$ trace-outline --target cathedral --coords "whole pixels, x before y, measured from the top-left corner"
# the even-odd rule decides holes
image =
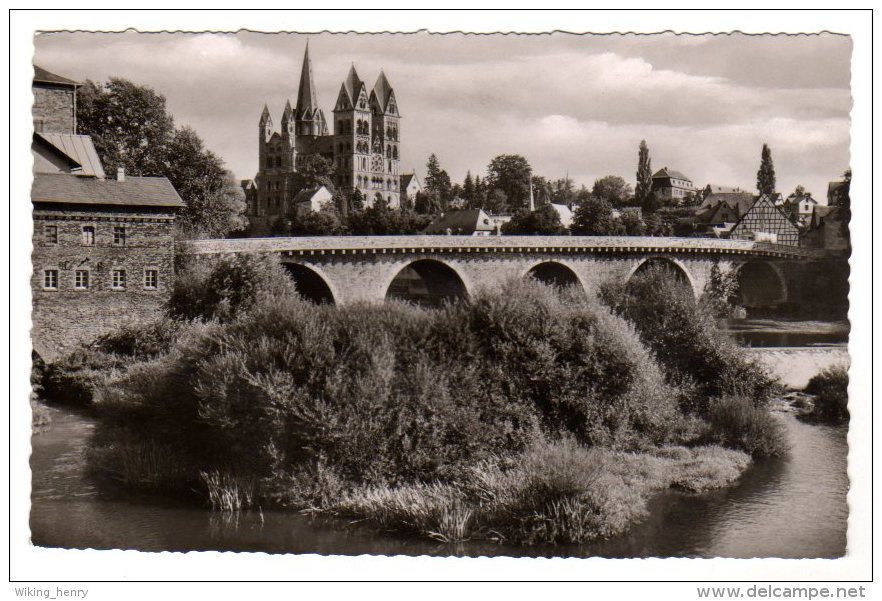
[[[299,172],[311,156],[319,155],[332,162],[334,167],[332,180],[335,189],[347,192],[357,189],[363,194],[366,206],[370,206],[379,195],[393,207],[400,207],[399,159],[400,155],[400,117],[393,88],[382,71],[370,90],[360,78],[353,64],[341,85],[333,112],[332,134],[324,113],[318,105],[307,41],[295,107],[287,102],[281,117],[280,131],[276,131],[268,107],[264,107],[259,123],[259,168],[254,180],[245,180],[242,184],[245,191],[252,233],[265,233],[276,219],[298,209],[298,205],[310,199],[317,190],[306,190],[303,178]]]

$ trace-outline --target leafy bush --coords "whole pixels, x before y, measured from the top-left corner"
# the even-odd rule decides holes
[[[87,405],[92,402],[94,391],[104,380],[107,375],[117,370],[123,369],[127,359],[89,347],[80,347],[51,364],[47,365],[42,374],[42,398],[52,402],[65,403],[76,405]]]
[[[246,315],[229,322],[190,326],[170,353],[132,367],[101,391],[100,403],[107,425],[139,429],[190,457],[194,474],[216,470],[280,479],[321,459],[346,480],[370,483],[449,481],[483,458],[525,449],[541,430],[569,433],[584,443],[635,448],[669,440],[679,421],[674,394],[630,327],[596,302],[563,297],[538,283],[511,283],[501,292],[478,294],[472,302],[429,311],[402,304],[334,308],[311,305],[294,296],[261,298]]]
[[[716,400],[710,404],[708,419],[710,423],[710,437],[712,442],[733,448],[743,450],[755,457],[779,456],[785,454],[788,448],[785,434],[781,425],[765,406],[757,406],[748,398],[731,396]]]
[[[708,399],[730,395],[743,395],[757,402],[767,401],[779,388],[778,384],[759,361],[749,357],[724,333],[718,330],[714,316],[705,304],[696,302],[688,285],[679,281],[670,269],[660,266],[651,266],[634,275],[627,284],[607,283],[601,287],[601,299],[617,313],[633,324],[641,339],[655,354],[666,373],[668,382],[685,391],[680,403],[683,408],[702,416],[707,415]]]
[[[804,391],[815,396],[810,417],[814,419],[836,423],[849,421],[848,400],[848,383],[849,379],[847,367],[840,365],[826,369],[811,378]]]
[[[174,319],[191,320],[195,319],[229,321],[248,309],[262,296],[294,293],[294,283],[274,256],[266,255],[237,255],[233,257],[209,258],[192,258],[177,264],[175,282],[167,308],[168,314]]]
[[[182,327],[180,322],[168,319],[160,319],[153,322],[149,322],[141,325],[123,325],[113,332],[100,337],[90,346],[96,350],[104,353],[138,359],[145,359],[154,357],[168,350],[176,339]]]

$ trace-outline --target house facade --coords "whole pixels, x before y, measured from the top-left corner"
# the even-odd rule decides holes
[[[32,340],[34,349],[45,361],[51,361],[76,347],[125,324],[152,320],[161,316],[173,282],[174,224],[177,210],[184,204],[167,178],[127,177],[121,170],[115,179],[107,178],[90,138],[76,134],[68,115],[75,110],[75,93],[54,99],[63,117],[55,119],[43,112],[46,106],[34,108],[35,121],[42,114],[43,132],[35,132],[32,147],[34,174],[31,196],[33,211],[32,264]],[[60,132],[46,130],[61,122]],[[69,103],[61,107],[60,99],[66,97]],[[35,88],[43,84],[35,80]]]
[[[790,246],[800,246],[800,230],[787,214],[774,204],[773,199],[766,195],[761,195],[735,225],[731,230],[730,237],[734,239],[744,239]]]

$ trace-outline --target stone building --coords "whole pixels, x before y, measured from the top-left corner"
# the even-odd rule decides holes
[[[318,156],[330,161],[334,169],[332,183],[334,188],[347,193],[356,189],[364,195],[365,206],[370,206],[379,195],[393,207],[399,207],[401,194],[400,165],[400,117],[394,90],[382,70],[371,90],[362,82],[353,64],[341,85],[330,124],[319,106],[307,43],[303,61],[296,104],[286,103],[280,122],[280,131],[276,131],[269,109],[265,105],[258,124],[258,173],[245,189],[251,233],[256,236],[268,232],[276,219],[294,210],[293,202],[299,192],[308,185],[302,173],[310,158]]]
[[[52,104],[62,116],[52,116],[35,91],[45,82],[35,80],[34,120],[42,122],[43,132],[35,132],[32,147],[34,174],[31,196],[33,209],[32,264],[32,340],[34,349],[45,361],[51,361],[73,348],[77,343],[89,341],[123,324],[151,320],[159,317],[168,298],[173,278],[175,212],[184,204],[167,178],[127,177],[121,170],[113,180],[106,177],[100,160],[89,137],[76,135],[74,120],[77,84],[71,84],[74,94],[52,96]],[[51,131],[57,125],[62,131]]]
[[[32,86],[34,98],[33,113],[34,132],[52,132],[64,134],[74,134],[76,130],[76,91],[82,84],[50,72],[38,66],[34,66],[35,73]]]

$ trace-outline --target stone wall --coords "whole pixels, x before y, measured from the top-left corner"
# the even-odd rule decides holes
[[[40,132],[70,134],[75,134],[75,118],[74,89],[70,87],[49,87],[39,86],[35,84],[32,89],[34,96],[34,103],[32,111],[35,131]]]
[[[38,207],[34,212],[34,225],[31,284],[33,301],[32,338],[34,349],[46,360],[50,361],[73,348],[77,343],[91,340],[124,324],[148,321],[160,316],[172,286],[174,250],[173,227],[174,217],[167,213],[138,212],[115,208],[111,211]],[[126,288],[122,290],[111,287],[114,270],[126,270]],[[45,270],[56,270],[58,274],[57,289],[46,289],[45,284]],[[95,227],[95,245],[83,245],[83,226]],[[83,289],[74,288],[77,270],[88,272],[88,287]],[[145,287],[145,270],[155,270],[158,276],[155,289]],[[114,244],[114,227],[125,227],[125,245]],[[47,235],[47,227],[57,227],[57,243],[53,243]]]

